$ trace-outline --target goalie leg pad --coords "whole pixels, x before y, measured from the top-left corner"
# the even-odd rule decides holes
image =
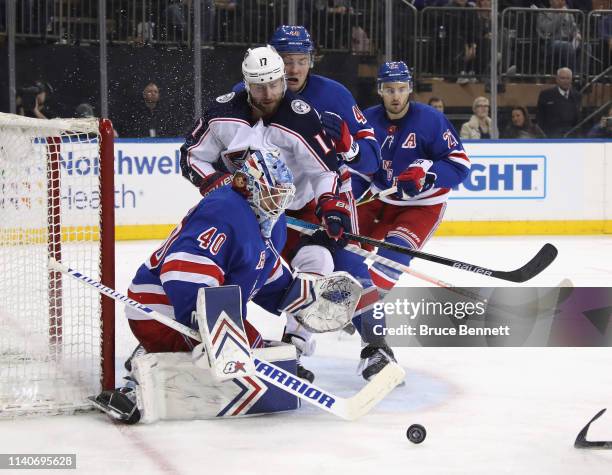
[[[301,406],[298,398],[272,385],[267,384],[255,376],[238,377],[221,383],[212,374],[211,370],[197,366],[193,363],[191,353],[155,353],[137,357],[132,361],[134,378],[138,381],[136,388],[137,400],[142,422],[149,423],[159,420],[181,420],[210,419],[218,417],[239,417],[294,410]],[[272,362],[294,376],[296,371],[296,361],[295,348],[291,345],[279,344],[275,346],[253,350],[253,356],[262,358]]]
[[[198,291],[196,317],[203,344],[196,347],[200,351],[205,351],[212,374],[220,381],[225,381],[238,376],[247,376],[255,374],[255,368],[251,356],[248,338],[244,326],[242,316],[242,303],[240,287],[232,284],[232,286],[209,287],[202,288]]]

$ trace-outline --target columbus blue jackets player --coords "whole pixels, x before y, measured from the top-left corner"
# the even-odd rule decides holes
[[[347,88],[334,80],[312,73],[314,46],[309,33],[305,27],[284,25],[277,28],[270,39],[270,43],[284,60],[288,89],[303,98],[320,113],[323,127],[328,137],[332,138],[340,159],[340,171],[342,179],[341,192],[351,206],[352,213],[356,216],[351,183],[369,181],[374,172],[380,168],[380,150],[372,129]],[[336,249],[333,256],[335,270],[348,272],[358,279],[364,288],[363,294],[358,304],[353,321],[364,341],[364,347],[361,353],[363,378],[369,379],[384,367],[393,356],[393,352],[385,343],[383,338],[376,337],[370,329],[373,323],[372,306],[378,299],[378,292],[371,280],[368,270],[361,257],[342,249]],[[306,356],[312,353],[314,345],[311,335],[288,314],[285,341],[291,342]],[[312,203],[297,212],[288,210],[288,214],[315,223],[315,207]],[[298,240],[297,232],[289,230],[287,248],[292,249]],[[358,226],[353,226],[353,232],[359,233]],[[357,193],[364,191],[363,186]]]
[[[296,92],[319,111],[330,111],[322,114],[321,119],[326,137],[331,137],[342,161],[347,161],[365,176],[371,175],[380,167],[379,148],[372,131],[348,90],[336,81],[309,73],[312,63],[313,44],[306,29],[300,26],[282,26],[272,35],[271,42],[279,51],[285,64],[288,93]],[[303,240],[298,245],[299,235],[289,229],[285,256],[289,257],[297,249],[297,254],[291,261],[292,266],[302,272],[328,274],[333,270],[346,270],[359,280],[365,290],[357,307],[353,321],[362,334],[365,345],[362,351],[363,368],[362,375],[368,380],[385,366],[393,354],[382,338],[376,337],[370,330],[373,324],[372,307],[378,296],[377,288],[372,284],[368,270],[359,256],[333,248],[334,254],[324,272],[317,270],[313,264],[318,258],[310,249],[316,249],[321,254],[330,243],[327,239]],[[295,345],[299,354],[307,356],[314,351],[314,342],[309,333],[288,314],[285,340]],[[300,207],[291,207],[286,214],[315,223],[320,212],[314,200]],[[340,172],[343,177],[341,194],[354,212],[354,203],[350,189],[350,176],[346,167],[341,165]],[[297,374],[311,381],[315,376],[299,363]],[[243,90],[243,85],[233,88],[237,95]],[[248,85],[247,75],[243,84]]]
[[[308,31],[304,26],[282,25],[275,30],[269,42],[284,60],[288,89],[303,98],[321,114],[321,121],[327,134],[333,141],[345,166],[341,166],[343,181],[349,181],[349,172],[369,178],[380,166],[380,148],[374,137],[374,133],[349,90],[342,84],[329,78],[311,73],[313,65],[314,44]],[[244,89],[244,83],[238,83],[233,90],[238,91]],[[361,186],[354,195],[358,197],[365,190]]]
[[[194,327],[191,313],[195,310],[198,290],[202,287],[229,285],[240,285],[242,297],[242,314],[245,319],[247,302],[251,300],[275,314],[287,287],[292,280],[290,270],[283,266],[279,253],[285,244],[286,228],[283,212],[291,202],[295,193],[292,174],[283,162],[272,153],[256,151],[250,153],[241,169],[233,175],[232,186],[224,186],[207,195],[187,215],[164,242],[138,270],[128,290],[130,297],[188,326]],[[196,343],[178,332],[127,307],[126,311],[132,331],[147,352],[171,352],[191,350]],[[262,341],[256,329],[244,320],[247,336],[252,347],[261,347]]]
[[[370,176],[380,167],[380,148],[374,137],[374,132],[349,90],[343,85],[329,78],[311,73],[313,65],[314,44],[306,27],[282,25],[274,32],[269,42],[279,53],[284,61],[289,90],[298,94],[317,109],[321,114],[321,120],[327,134],[332,138],[341,157],[354,173]],[[353,190],[356,197],[361,194]]]
[[[246,91],[224,95],[208,106],[204,115],[198,122],[181,149],[181,165],[183,174],[204,194],[227,182],[230,173],[238,168],[245,149],[278,149],[281,158],[291,170],[295,178],[296,195],[289,209],[296,211],[308,207],[316,208],[318,217],[326,228],[328,235],[334,239],[340,238],[344,229],[350,229],[351,214],[348,204],[339,194],[339,184],[338,167],[333,144],[324,132],[317,114],[307,102],[287,90],[283,61],[273,48],[268,46],[248,50],[242,65]],[[293,265],[304,271],[326,275],[332,272],[333,264],[330,252],[320,246],[308,246],[300,250],[293,260]]]
[[[443,114],[430,106],[410,101],[412,78],[405,62],[385,62],[379,69],[377,81],[382,104],[363,111],[369,122],[374,128],[377,139],[381,145],[382,167],[375,173],[369,192],[373,194],[397,185],[397,193],[370,202],[359,207],[359,219],[361,232],[366,235],[419,250],[436,230],[443,217],[450,188],[459,184],[469,175],[470,163],[456,131]],[[382,291],[389,291],[400,277],[400,272],[377,263],[370,268],[373,280]],[[379,248],[378,254],[406,265],[410,263],[412,257]]]

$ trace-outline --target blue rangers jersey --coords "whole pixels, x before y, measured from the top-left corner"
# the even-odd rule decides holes
[[[313,74],[309,74],[304,86],[298,94],[303,98],[320,113],[326,111],[333,112],[339,115],[347,124],[350,132],[358,144],[360,151],[360,158],[358,162],[350,165],[351,169],[359,174],[372,175],[380,166],[380,148],[375,138],[373,129],[362,112],[357,105],[350,91],[342,84],[329,78]],[[240,82],[234,86],[233,91],[244,91],[244,83]]]
[[[194,329],[197,322],[192,321],[192,313],[196,308],[196,301],[199,288],[226,285],[239,285],[241,289],[243,318],[246,318],[246,305],[251,298],[268,310],[277,313],[278,304],[291,280],[291,273],[282,263],[278,250],[283,248],[286,238],[286,222],[282,214],[268,239],[262,237],[259,224],[254,213],[246,200],[228,185],[215,191],[201,200],[172,232],[168,238],[138,270],[128,290],[130,297]],[[131,319],[148,319],[128,306],[125,314]],[[274,301],[270,302],[271,294],[275,295]]]
[[[324,132],[317,114],[306,101],[287,91],[277,111],[269,118],[253,120],[251,108],[247,99],[247,92],[233,92],[219,97],[206,108],[206,112],[186,138],[186,142],[181,148],[181,167],[183,175],[199,187],[203,177],[219,170],[233,172],[242,166],[241,159],[246,148],[259,150],[275,148],[279,150],[281,157],[293,174],[296,193],[290,209],[297,210],[302,208],[313,199],[318,200],[323,193],[337,193],[339,189],[338,165],[333,145]]]
[[[396,200],[394,195],[380,198],[383,202],[401,206],[438,204],[446,201],[451,188],[461,183],[468,175],[470,168],[470,161],[454,128],[444,115],[430,106],[411,101],[407,114],[399,120],[389,120],[383,105],[379,105],[366,109],[364,113],[370,123],[374,128],[377,140],[381,145],[382,167],[375,173],[371,188],[373,194],[391,187],[395,178],[405,170],[415,159],[425,159],[435,162],[428,171],[437,175],[433,187],[407,200]]]

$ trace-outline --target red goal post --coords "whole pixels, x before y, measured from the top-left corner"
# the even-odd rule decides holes
[[[74,285],[46,265],[50,257],[90,272],[107,286],[114,287],[114,161],[112,124],[106,119],[64,119],[42,120],[0,113],[0,268],[2,275],[0,290],[0,417],[23,414],[64,413],[90,408],[87,396],[114,386],[114,301]]]

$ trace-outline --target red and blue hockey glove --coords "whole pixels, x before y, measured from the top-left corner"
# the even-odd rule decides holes
[[[232,183],[232,175],[228,173],[218,171],[208,175],[203,178],[201,183],[199,187],[200,194],[204,197],[206,196],[215,190],[223,186],[228,185]]]
[[[407,199],[415,196],[433,187],[437,174],[428,172],[429,168],[433,165],[433,161],[417,159],[395,179],[397,190],[397,195],[402,199]]]
[[[328,137],[331,138],[335,146],[337,153],[341,155],[342,159],[347,162],[356,162],[359,157],[359,146],[354,140],[349,130],[347,123],[336,113],[325,111],[321,116],[321,122],[324,130]]]
[[[322,222],[329,237],[337,241],[343,247],[346,243],[346,239],[343,239],[344,231],[351,231],[351,215],[349,205],[347,201],[331,193],[325,193],[320,196],[315,212],[317,216]]]

